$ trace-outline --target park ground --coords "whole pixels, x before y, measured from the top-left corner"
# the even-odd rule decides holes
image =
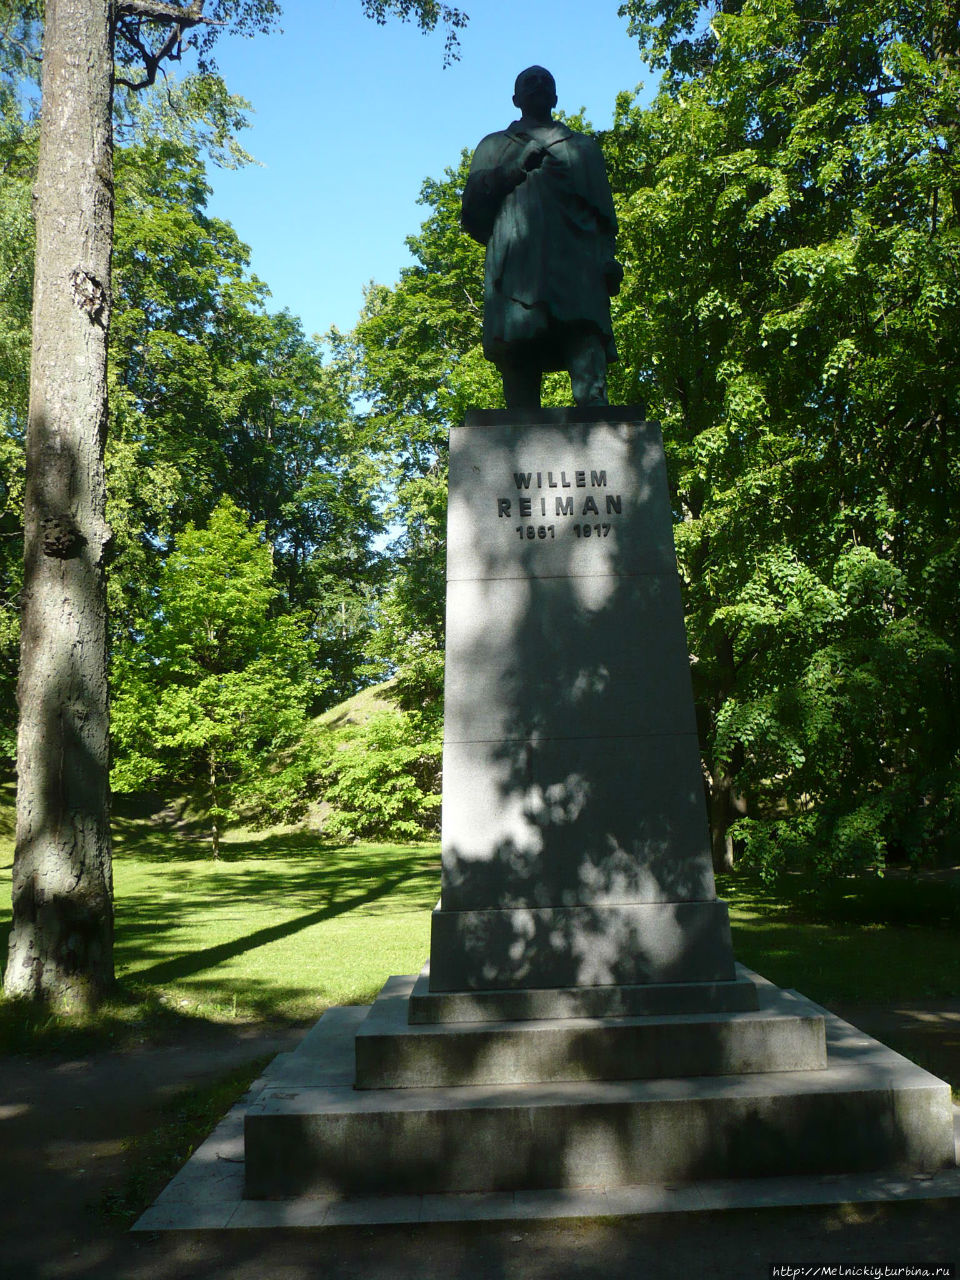
[[[0,1004],[0,1233],[0,1276],[18,1280],[219,1278],[297,1280],[301,1277],[602,1277],[767,1277],[770,1265],[883,1267],[960,1264],[960,1214],[955,1201],[769,1210],[640,1219],[331,1230],[323,1233],[129,1234],[130,1225],[270,1058],[293,1044],[329,1004],[367,1002],[390,973],[416,971],[427,953],[430,909],[438,893],[438,851],[435,845],[336,845],[307,830],[236,833],[215,865],[198,833],[168,817],[117,819],[116,839],[118,999],[87,1025],[66,1026]],[[738,957],[781,985],[794,986],[960,1087],[960,949],[956,945],[960,887],[956,870],[825,885],[798,879],[770,886],[733,877],[721,890],[731,902]],[[9,877],[9,843],[0,848],[0,877]]]

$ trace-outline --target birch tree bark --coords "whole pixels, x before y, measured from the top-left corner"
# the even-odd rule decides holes
[[[107,423],[106,373],[113,207],[112,170],[112,59],[109,0],[47,0],[45,8],[40,156],[34,203],[37,242],[25,509],[25,561],[19,687],[17,829],[13,881],[13,923],[4,986],[8,995],[41,999],[60,1009],[92,1005],[112,985],[112,881],[109,825],[107,639],[104,558],[110,534],[105,521],[104,447]]]

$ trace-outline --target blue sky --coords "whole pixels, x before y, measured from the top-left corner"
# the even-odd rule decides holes
[[[647,97],[657,78],[642,63],[612,0],[458,0],[471,19],[461,38],[461,61],[443,69],[443,34],[423,36],[414,25],[391,21],[383,28],[362,16],[360,0],[284,0],[283,33],[254,40],[222,39],[217,60],[230,88],[253,103],[252,127],[240,139],[261,164],[237,171],[211,170],[211,213],[229,220],[252,250],[252,268],[272,289],[271,309],[287,308],[301,317],[308,334],[352,327],[361,305],[363,288],[370,280],[391,284],[409,258],[403,239],[418,229],[424,213],[416,203],[422,181],[456,163],[461,150],[516,117],[511,98],[515,73],[535,62],[549,67],[558,82],[559,106],[570,112],[583,106],[596,127],[610,124],[616,94],[645,82]]]

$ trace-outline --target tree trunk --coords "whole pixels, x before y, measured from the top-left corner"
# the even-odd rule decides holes
[[[709,790],[709,819],[713,868],[717,874],[732,872],[735,864],[733,839],[730,828],[736,819],[745,815],[747,810],[745,799],[734,787],[732,774],[728,768],[718,764],[711,770]]]
[[[211,840],[213,860],[219,860],[220,835],[218,793],[217,785],[218,779],[215,757],[211,756],[209,762],[209,780],[211,799]]]
[[[107,423],[106,376],[112,234],[112,58],[108,0],[46,0],[40,154],[34,202],[37,235],[30,401],[26,454],[25,559],[19,687],[17,830],[13,882],[13,922],[5,980],[6,994],[41,999],[59,1008],[89,1007],[113,982],[112,884],[109,821],[107,649],[104,551],[110,534],[105,521],[104,447]]]

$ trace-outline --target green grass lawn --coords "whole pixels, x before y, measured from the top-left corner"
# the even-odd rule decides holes
[[[837,1002],[891,1005],[901,1001],[949,999],[960,995],[960,951],[957,922],[960,917],[960,885],[933,883],[902,877],[864,877],[827,881],[788,875],[769,888],[748,877],[733,875],[719,879],[718,893],[729,902],[736,958],[780,986],[791,987],[822,1004]]]
[[[438,845],[342,845],[301,829],[227,835],[219,864],[210,859],[208,842],[144,820],[120,817],[115,822],[116,958],[118,996],[88,1031],[100,1037],[173,1035],[182,1018],[300,1021],[315,1018],[329,1005],[370,1001],[390,974],[417,972],[428,956],[430,912],[440,894]],[[789,876],[770,889],[739,875],[722,879],[719,892],[730,902],[736,957],[779,985],[794,987],[819,1002],[891,1003],[902,1000],[947,998],[960,993],[960,948],[957,943],[960,898],[955,888],[876,879],[825,883]],[[59,1027],[17,1006],[0,1003],[0,1048],[57,1044]],[[0,955],[6,956],[12,855],[9,805],[0,805]]]
[[[124,983],[159,989],[165,998],[207,1016],[303,1018],[315,1016],[329,1005],[370,1001],[391,973],[419,971],[429,952],[429,914],[439,895],[439,852],[435,845],[406,846],[326,843],[313,833],[295,832],[225,841],[218,864],[204,858],[149,858],[120,851],[115,862],[117,918],[116,968]]]
[[[417,972],[428,957],[430,913],[439,895],[439,851],[437,845],[341,845],[301,830],[227,836],[218,863],[210,860],[208,843],[187,841],[166,831],[145,831],[142,823],[117,823],[114,862],[118,994],[90,1030],[109,1036],[173,1033],[181,1018],[299,1021],[315,1018],[329,1005],[370,1001],[391,974]],[[55,1028],[9,1003],[0,1006],[0,1047],[25,1047],[47,1026],[50,1045],[59,1043]],[[10,916],[10,849],[0,842],[0,954],[5,955]]]

